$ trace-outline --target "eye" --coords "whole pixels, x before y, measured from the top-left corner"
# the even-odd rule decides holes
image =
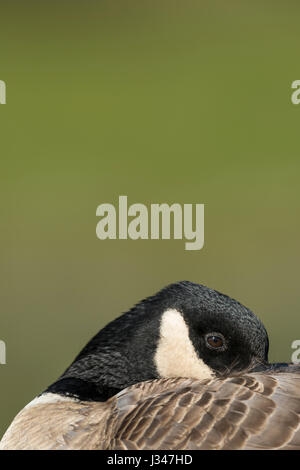
[[[222,334],[218,333],[207,333],[205,337],[206,345],[209,349],[220,350],[224,350],[226,346],[225,341],[225,339]]]

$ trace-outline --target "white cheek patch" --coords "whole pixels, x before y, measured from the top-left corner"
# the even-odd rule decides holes
[[[202,380],[214,377],[212,369],[204,363],[204,361],[198,357],[189,336],[188,327],[179,311],[173,309],[169,309],[163,313],[161,321],[160,332],[160,337],[157,350],[155,356],[155,364],[160,377],[177,377],[194,378]]]

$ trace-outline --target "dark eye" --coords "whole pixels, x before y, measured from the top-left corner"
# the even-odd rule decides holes
[[[220,350],[224,350],[225,348],[225,340],[223,336],[219,333],[210,333],[205,336],[205,338],[207,347],[211,349]]]

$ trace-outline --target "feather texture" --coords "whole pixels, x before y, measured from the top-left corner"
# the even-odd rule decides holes
[[[22,410],[13,422],[3,438],[1,445],[2,449],[138,449],[173,450],[182,449],[300,449],[300,375],[296,373],[249,373],[245,375],[220,379],[199,380],[178,378],[160,379],[144,382],[128,387],[106,402],[91,402],[69,401],[39,404]]]

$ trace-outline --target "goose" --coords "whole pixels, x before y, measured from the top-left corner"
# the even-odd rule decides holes
[[[254,313],[237,301],[206,286],[185,281],[170,285],[139,303],[103,328],[83,349],[59,379],[31,402],[17,415],[3,437],[0,445],[1,449],[123,450],[248,449],[300,449],[300,367],[292,364],[269,364],[268,359],[269,342],[266,329]]]

